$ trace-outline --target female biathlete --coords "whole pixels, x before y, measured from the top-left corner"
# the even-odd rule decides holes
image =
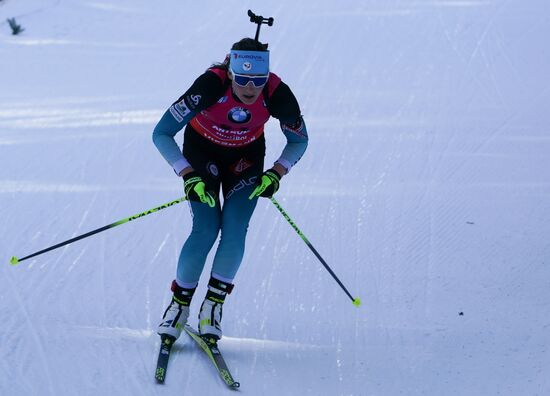
[[[278,190],[280,181],[302,157],[308,144],[308,135],[296,98],[290,89],[269,67],[269,53],[267,45],[246,37],[234,44],[223,63],[214,65],[196,79],[192,85],[165,113],[153,131],[153,142],[162,155],[184,182],[185,193],[190,203],[193,221],[191,233],[182,247],[177,266],[176,278],[172,283],[173,298],[165,311],[158,329],[160,335],[178,338],[189,317],[189,307],[205,264],[206,258],[221,231],[221,238],[214,258],[207,292],[200,309],[198,328],[201,335],[218,341],[221,337],[222,305],[233,288],[233,281],[243,258],[247,228],[259,197],[270,197]],[[271,168],[264,171],[265,144],[264,127],[271,115],[278,119],[287,142],[280,156]],[[179,148],[173,137],[185,126],[183,149]],[[223,204],[220,199],[220,190],[223,197]]]

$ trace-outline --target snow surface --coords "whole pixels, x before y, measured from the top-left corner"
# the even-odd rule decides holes
[[[163,112],[211,62],[221,61],[232,43],[256,31],[245,15],[248,8],[275,19],[275,26],[262,29],[262,39],[271,43],[272,67],[292,87],[301,104],[310,135],[310,146],[302,161],[283,182],[277,198],[353,294],[364,301],[358,310],[267,199],[260,202],[251,224],[246,255],[225,309],[222,348],[244,395],[550,395],[550,246],[550,78],[550,3],[546,1],[449,0],[293,1],[155,2],[140,0],[1,0],[0,5],[0,253],[0,395],[229,395],[204,355],[183,335],[177,343],[164,386],[153,380],[159,340],[154,330],[168,301],[178,253],[191,225],[187,204],[182,204],[10,267],[10,256],[22,256],[182,196],[181,184],[153,146],[150,133]],[[276,159],[285,142],[276,121],[267,126],[268,162]],[[27,30],[13,37],[5,20],[13,16]],[[191,313],[194,326],[199,298]],[[198,295],[203,295],[206,269]]]

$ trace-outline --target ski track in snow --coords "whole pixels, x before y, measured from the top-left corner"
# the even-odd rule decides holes
[[[544,2],[495,1],[317,2],[313,10],[308,3],[266,1],[255,12],[276,17],[274,27],[262,27],[262,38],[270,43],[273,69],[291,86],[299,101],[312,140],[303,159],[283,182],[277,199],[354,296],[360,297],[364,305],[357,310],[270,201],[261,200],[251,221],[244,260],[223,316],[225,336],[220,345],[243,394],[283,395],[548,395],[548,321],[541,313],[550,308],[550,274],[547,266],[550,202],[548,114],[544,106],[550,99],[546,75],[550,65],[546,43],[549,6]],[[16,17],[26,30],[22,36],[10,36],[5,22],[0,22],[0,57],[11,60],[0,65],[0,130],[0,215],[4,226],[0,246],[6,261],[13,255],[23,256],[181,196],[181,186],[153,146],[150,132],[164,111],[209,64],[221,60],[232,42],[255,31],[244,14],[249,7],[234,1],[214,5],[167,2],[153,7],[142,0],[123,0],[114,5],[99,1],[2,2],[0,14]],[[0,266],[0,395],[153,395],[229,393],[202,352],[183,334],[173,351],[165,386],[156,385],[153,378],[159,343],[155,326],[171,296],[169,288],[182,244],[192,223],[185,203],[12,266]],[[267,165],[277,158],[285,141],[275,121],[266,125]],[[196,297],[202,299],[213,254],[209,256]],[[195,326],[200,301],[193,301],[189,323]]]

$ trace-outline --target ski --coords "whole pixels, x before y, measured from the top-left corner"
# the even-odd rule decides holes
[[[171,350],[174,343],[176,339],[174,337],[166,335],[161,336],[161,341],[155,374],[155,377],[158,383],[164,383],[167,368]]]
[[[213,363],[221,378],[229,388],[235,390],[240,387],[240,384],[234,380],[217,345],[217,342],[213,339],[209,340],[201,336],[198,332],[188,325],[185,325],[184,329],[187,333],[201,348],[207,355]]]

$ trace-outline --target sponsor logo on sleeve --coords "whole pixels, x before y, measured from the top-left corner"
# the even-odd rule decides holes
[[[172,105],[169,110],[172,115],[177,122],[181,123],[183,121],[183,117],[175,110],[174,105]]]
[[[186,116],[190,114],[191,112],[184,102],[183,100],[171,106],[169,110],[172,115],[178,122],[182,122]]]
[[[186,98],[186,102],[189,107],[189,108],[194,109],[198,106],[202,97],[201,95],[195,94],[191,94],[193,95],[188,95]]]
[[[294,134],[302,138],[307,138],[307,134],[305,130],[303,121],[301,117],[293,124],[286,124],[282,123],[281,126],[284,132],[289,132]]]

